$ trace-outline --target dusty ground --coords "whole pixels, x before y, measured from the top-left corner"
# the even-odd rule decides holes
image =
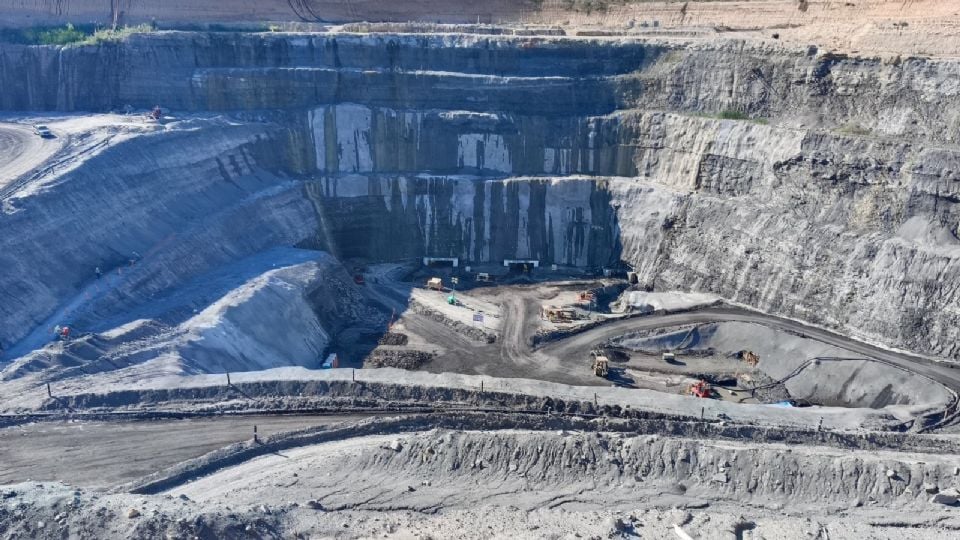
[[[960,54],[960,6],[952,0],[810,0],[802,10],[798,0],[788,0],[604,2],[598,3],[609,5],[608,9],[588,11],[585,7],[571,12],[563,7],[570,4],[561,0],[546,0],[544,12],[536,16],[537,21],[563,25],[577,30],[600,29],[637,32],[642,34],[687,35],[710,39],[730,37],[786,43],[799,46],[815,45],[821,48],[859,55],[911,55],[952,57]],[[578,6],[586,6],[589,2],[574,2]]]
[[[359,419],[360,416],[321,417],[287,416],[246,416],[229,418],[205,418],[140,422],[43,422],[16,426],[0,429],[0,452],[3,456],[4,466],[0,473],[0,485],[28,481],[51,482],[64,482],[78,487],[104,489],[128,482],[187,459],[193,459],[227,444],[252,439],[254,424],[260,437],[266,437],[280,432]]]
[[[12,198],[28,196],[60,174],[75,168],[107,147],[135,136],[164,129],[160,124],[146,122],[142,115],[99,114],[89,115],[64,114],[55,116],[45,115],[41,118],[19,115],[9,121],[0,118],[0,204]],[[53,139],[42,139],[33,133],[32,124],[47,125],[54,135]]]
[[[805,335],[829,348],[872,357],[960,388],[960,377],[946,367],[907,354],[882,349],[801,324],[727,307],[615,321],[531,347],[537,331],[561,329],[538,320],[537,311],[545,301],[565,303],[589,283],[498,286],[460,293],[461,306],[447,306],[444,293],[424,293],[388,271],[374,272],[365,292],[366,299],[400,315],[391,331],[404,336],[406,343],[383,346],[431,354],[419,372],[364,370],[357,379],[349,370],[250,372],[223,391],[223,374],[190,377],[157,364],[55,381],[53,399],[42,392],[46,374],[33,374],[4,389],[3,408],[49,408],[65,416],[73,413],[65,403],[117,399],[194,389],[194,403],[165,403],[160,406],[194,406],[215,414],[220,407],[285,409],[324,395],[304,395],[295,384],[310,381],[343,399],[414,401],[430,389],[462,407],[484,391],[589,404],[598,424],[586,431],[496,431],[467,428],[455,432],[425,431],[342,437],[322,444],[293,445],[247,460],[239,453],[234,461],[189,477],[157,497],[120,493],[101,496],[56,485],[29,483],[0,488],[0,536],[13,537],[194,536],[198,537],[381,536],[549,537],[634,535],[660,538],[685,530],[699,538],[953,538],[960,528],[953,510],[930,500],[935,493],[957,488],[958,454],[947,445],[942,453],[860,450],[857,446],[790,446],[755,440],[750,435],[780,424],[806,430],[807,443],[828,431],[850,439],[866,426],[905,421],[928,404],[908,400],[878,412],[868,404],[856,409],[830,407],[815,411],[784,411],[677,397],[693,375],[738,370],[726,355],[681,362],[664,375],[654,355],[639,355],[616,367],[610,379],[597,378],[589,369],[591,348],[637,330],[722,321],[743,322]],[[956,15],[946,2],[865,2],[813,2],[803,11],[793,2],[645,3],[574,15],[549,1],[541,15],[521,11],[519,18],[561,25],[570,33],[621,33],[685,39],[740,38],[827,48],[863,54],[926,54],[949,57],[958,53]],[[10,473],[0,474],[0,482],[53,479],[100,489],[182,462],[228,443],[249,440],[252,418],[214,420],[128,424],[44,424],[0,430],[0,446]],[[23,181],[46,159],[55,167],[72,168],[117,138],[132,137],[160,128],[113,115],[65,117],[51,127],[65,135],[60,147],[40,144],[21,128],[0,128],[0,199],[9,200],[44,185]],[[684,416],[685,437],[622,435],[606,431],[606,409],[632,406],[649,414]],[[345,354],[345,366],[359,365],[371,328],[354,328],[338,337],[341,343],[358,343],[359,360]],[[262,434],[324,423],[293,418],[263,420]],[[742,431],[742,441],[712,441],[697,431],[727,426]],[[373,12],[362,2],[350,4],[346,18],[393,17],[390,6]],[[814,387],[846,386],[842,377],[814,373]],[[449,1],[435,16],[440,20],[464,18]],[[904,385],[916,397],[928,397],[924,386]],[[887,388],[867,390],[886,397],[892,382],[877,376]],[[257,448],[244,442],[220,453]],[[209,5],[199,2],[192,12],[201,18]],[[482,311],[490,320],[477,325],[471,316]],[[424,1],[416,5],[425,12],[439,4]],[[85,3],[63,5],[72,14]]]
[[[935,492],[949,493],[957,483],[955,453],[852,452],[830,447],[705,441],[700,439],[604,431],[600,429],[545,431],[521,429],[393,432],[388,422],[342,427],[342,435],[328,442],[272,448],[272,441],[259,456],[197,475],[181,477],[158,494],[100,494],[51,483],[22,483],[0,487],[0,533],[8,537],[73,538],[168,536],[177,537],[498,538],[686,538],[789,539],[800,538],[943,539],[955,537],[960,526],[952,508],[931,501]],[[227,450],[193,461],[197,466],[230,456]],[[232,446],[232,453],[250,450],[250,444]],[[372,426],[379,426],[380,434],[368,434]]]
[[[263,435],[341,420],[340,418],[239,418],[128,424],[107,423],[39,424],[0,430],[0,451],[11,457],[0,491],[0,536],[103,538],[156,536],[191,537],[448,537],[473,538],[614,537],[668,538],[680,531],[694,538],[953,538],[960,528],[951,508],[930,501],[935,491],[954,489],[958,459],[945,443],[940,454],[883,451],[855,452],[846,447],[794,446],[750,441],[710,441],[710,437],[645,436],[604,432],[599,425],[584,431],[393,431],[387,427],[333,436],[327,443],[281,445],[284,434],[266,440],[267,450],[252,459],[228,456],[258,448],[249,440],[254,421]],[[617,320],[531,350],[529,339],[542,325],[536,313],[544,299],[554,300],[586,286],[579,282],[497,286],[457,292],[463,302],[500,315],[494,344],[465,333],[457,312],[438,318],[406,310],[391,330],[409,337],[408,347],[432,348],[438,355],[423,370],[484,374],[476,377],[384,370],[293,371],[271,375],[292,381],[312,378],[359,382],[367,396],[391,399],[387,384],[398,384],[397,389],[445,385],[475,391],[484,382],[488,391],[551,396],[590,402],[591,387],[550,385],[541,380],[606,385],[624,381],[599,379],[588,371],[588,352],[598,344],[638,329],[670,328],[699,321],[746,320],[806,333],[829,343],[872,353],[923,370],[937,370],[916,358],[874,348],[825,331],[727,307]],[[744,406],[621,388],[604,391],[603,404],[631,404],[639,410],[677,411],[708,404],[710,420],[722,411],[735,422],[813,426],[818,415],[825,429],[842,429],[848,438],[867,421],[862,409],[766,410]],[[177,377],[110,388],[109,374],[58,382],[57,395],[90,389],[121,394],[195,385],[215,393],[224,376]],[[276,387],[263,384],[258,373],[234,374],[236,407],[291,406],[296,398],[282,398],[282,379]],[[399,272],[383,269],[368,280],[365,295],[395,305],[412,286]],[[91,492],[150,474],[152,480],[189,471],[160,495]],[[668,385],[644,369],[633,385]],[[468,309],[427,300],[439,313]],[[632,359],[627,363],[649,368],[656,358]],[[36,482],[47,479],[66,481],[85,489]],[[250,383],[264,390],[261,396],[246,391]],[[200,407],[229,405],[223,399]]]
[[[738,362],[727,358],[733,350],[755,349],[763,354],[764,369],[774,381],[789,375],[818,351],[828,351],[830,356],[875,358],[937,379],[949,387],[960,387],[960,381],[953,370],[912,356],[880,349],[822,330],[752,312],[728,308],[710,308],[672,314],[622,318],[532,347],[532,338],[542,325],[537,312],[544,299],[554,300],[558,294],[591,287],[594,281],[486,287],[457,292],[463,303],[482,305],[499,315],[499,330],[492,343],[474,333],[475,327],[464,324],[459,316],[425,315],[413,309],[405,310],[398,299],[415,285],[385,271],[369,281],[362,291],[373,301],[398,304],[399,318],[390,331],[405,338],[407,344],[366,345],[354,351],[369,356],[377,351],[429,353],[425,364],[397,365],[435,374],[464,374],[486,378],[489,389],[499,389],[511,380],[526,381],[515,391],[540,394],[558,390],[526,388],[534,381],[543,381],[576,387],[617,387],[626,392],[644,389],[666,392],[679,400],[671,411],[690,398],[679,398],[694,380],[708,374],[719,378],[744,372]],[[853,363],[853,374],[835,371],[832,365],[802,370],[790,383],[810,381],[796,386],[796,398],[807,399],[810,392],[817,392],[815,403],[844,406],[846,400],[865,408],[866,416],[890,414],[905,421],[913,414],[926,414],[950,401],[951,392],[943,388],[934,400],[924,377],[919,385],[901,379],[907,372],[897,370],[897,390],[869,384],[843,382],[871,370]],[[90,393],[93,389],[110,390],[160,388],[195,384],[194,378],[164,370],[164,363],[151,362],[57,380],[53,372],[24,373],[5,383],[4,408],[11,411],[65,406],[57,400]],[[666,367],[656,356],[614,360],[609,378],[598,377],[592,372],[590,351],[612,339],[640,331],[652,331],[722,321],[742,321],[748,331],[728,334],[721,354]],[[750,340],[750,323],[772,336],[769,352]],[[808,334],[816,350],[797,346],[791,332]],[[338,338],[334,350],[353,342],[364,333],[348,332]],[[374,371],[358,371],[358,380],[375,381],[386,380]],[[468,308],[432,302],[436,310],[467,312]],[[258,371],[247,376],[234,372],[234,381],[259,380]],[[203,384],[225,384],[224,375],[209,375]],[[743,392],[720,395],[727,399],[743,403]],[[47,399],[43,381],[51,380],[54,400]],[[851,410],[839,409],[851,420],[862,417]],[[428,377],[422,381],[411,379],[410,384],[438,384]],[[602,391],[603,402],[622,399]],[[693,400],[687,409],[699,411],[701,404]],[[444,297],[446,293],[418,293]],[[480,386],[479,378],[468,387]],[[349,361],[340,367],[354,367]],[[758,401],[773,399],[762,395]],[[751,419],[757,415],[743,411]]]
[[[733,38],[778,42],[804,47],[811,45],[840,52],[862,55],[954,57],[960,55],[960,10],[954,0],[742,0],[728,1],[568,0],[472,2],[461,0],[405,0],[392,2],[332,0],[232,2],[228,5],[208,0],[155,3],[119,2],[119,21],[132,24],[155,21],[165,25],[229,22],[264,23],[268,21],[296,22],[415,21],[426,23],[533,23],[559,26],[568,33],[623,32],[654,36],[710,39]],[[0,1],[0,27],[100,20],[103,25],[113,21],[109,3],[84,0],[27,5],[13,0]]]
[[[754,396],[745,388],[768,384],[792,375],[801,364],[815,357],[876,358],[896,364],[904,359],[895,354],[786,321],[776,321],[777,331],[766,327],[770,320],[758,325],[735,322],[720,325],[726,337],[714,344],[707,336],[697,350],[667,347],[680,353],[681,361],[665,365],[657,351],[634,350],[611,362],[611,377],[597,378],[591,370],[591,350],[605,343],[622,344],[625,334],[666,331],[671,321],[699,321],[703,317],[715,320],[750,321],[752,315],[699,310],[702,301],[684,303],[685,295],[657,300],[678,308],[681,313],[663,318],[630,318],[598,312],[585,312],[587,320],[558,325],[541,319],[538,312],[542,305],[572,305],[578,301],[579,292],[603,286],[605,282],[594,280],[548,282],[543,284],[486,286],[457,291],[458,305],[447,305],[448,292],[426,291],[418,281],[403,281],[400,272],[381,274],[366,286],[375,299],[391,294],[410,294],[415,304],[428,305],[434,315],[425,315],[416,309],[398,310],[399,316],[391,331],[406,337],[407,345],[381,346],[371,354],[375,356],[407,350],[428,353],[431,359],[418,368],[433,373],[459,373],[506,378],[529,378],[574,385],[644,388],[677,394],[685,393],[691,384],[704,377],[710,380],[738,378],[726,391],[721,390],[716,397],[740,403],[775,401],[789,397],[781,385],[766,395]],[[790,384],[798,399],[825,399],[818,392],[837,376],[848,381],[845,387],[862,388],[865,396],[873,391],[870,373],[878,372],[876,380],[899,380],[900,372],[881,375],[886,363],[854,367],[852,372],[837,372],[817,384],[798,384],[799,379],[810,377],[819,380],[813,370],[804,370]],[[905,379],[897,383],[905,395],[874,402],[910,402],[913,395],[919,399],[924,392],[917,390],[933,382],[921,376],[911,383]],[[757,370],[732,357],[739,350],[755,350],[763,353],[764,369]],[[485,329],[497,339],[489,344],[470,317],[479,310],[486,311]],[[562,334],[532,349],[533,337],[544,330],[553,332],[565,327],[571,334]],[[702,327],[705,332],[714,326],[675,326],[680,335]],[[939,378],[950,369],[924,366]],[[950,391],[941,388],[937,401],[949,402]],[[798,338],[796,334],[813,330],[817,339]],[[848,397],[863,403],[873,403],[854,392]],[[739,375],[754,375],[745,382]],[[904,364],[915,370],[913,360]],[[715,344],[719,350],[709,352]]]
[[[62,147],[64,141],[58,138],[50,139],[43,139],[33,133],[31,126],[23,124],[0,123],[0,194],[4,193],[6,188],[18,179],[40,166]]]

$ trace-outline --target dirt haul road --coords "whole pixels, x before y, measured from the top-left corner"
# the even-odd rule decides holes
[[[3,458],[3,465],[0,469],[0,485],[28,481],[61,481],[78,487],[91,488],[109,488],[141,477],[188,459],[195,458],[223,446],[252,438],[255,424],[259,436],[266,437],[276,433],[363,419],[364,415],[338,416],[251,416],[153,421],[117,422],[44,422],[0,429],[0,454]]]
[[[733,321],[754,323],[812,338],[828,344],[843,348],[860,355],[889,363],[934,379],[956,391],[960,391],[960,372],[946,364],[940,364],[934,361],[900,352],[881,348],[822,329],[810,326],[794,321],[733,307],[722,307],[664,315],[657,315],[616,321],[546,345],[537,351],[547,356],[560,357],[587,358],[591,349],[607,340],[634,331],[692,324]]]
[[[595,328],[547,343],[536,349],[531,349],[530,340],[539,327],[537,308],[543,301],[544,296],[555,292],[556,284],[545,283],[534,286],[503,286],[485,289],[481,293],[483,300],[501,305],[501,334],[493,345],[473,341],[426,317],[408,313],[404,315],[406,329],[439,350],[438,359],[424,366],[424,370],[437,373],[449,372],[511,378],[528,378],[573,385],[608,386],[616,382],[596,377],[586,368],[593,348],[610,339],[635,331],[694,324],[735,321],[753,323],[804,336],[847,350],[850,357],[862,356],[891,364],[937,380],[955,391],[960,391],[960,371],[928,359],[871,345],[830,331],[790,320],[731,306],[708,308],[663,315],[652,315],[612,321]],[[409,291],[411,285],[385,280],[370,289],[384,288]]]
[[[30,127],[20,124],[0,123],[0,195],[4,192],[5,188],[19,178],[42,164],[60,148],[59,139],[43,139],[36,135]]]
[[[362,414],[331,417],[217,417],[193,420],[119,423],[42,423],[0,430],[0,455],[4,456],[5,467],[0,472],[0,484],[31,480],[61,480],[74,485],[93,488],[106,488],[137,478],[234,442],[251,439],[253,425],[257,424],[261,435],[362,418]],[[590,382],[606,384],[610,382],[590,376],[584,368],[590,349],[603,341],[631,331],[687,324],[727,321],[752,322],[806,335],[866,356],[871,356],[936,378],[953,388],[960,388],[960,377],[950,369],[920,358],[881,349],[822,330],[786,320],[735,308],[713,308],[689,312],[621,320],[551,343],[537,350],[531,350],[525,339],[533,327],[529,313],[534,291],[519,292],[514,288],[505,287],[515,301],[504,309],[504,328],[516,328],[509,335],[509,344],[502,340],[494,345],[480,346],[423,317],[417,318],[432,339],[443,340],[442,345],[474,361],[479,356],[489,362],[522,363],[526,370],[545,380],[571,377],[571,372],[580,373]]]

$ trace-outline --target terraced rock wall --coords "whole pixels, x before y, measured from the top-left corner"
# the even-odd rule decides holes
[[[222,112],[258,131],[256,160],[207,160],[205,167],[182,169],[177,181],[226,189],[221,174],[254,162],[252,178],[276,173],[278,182],[290,182],[284,210],[250,209],[257,220],[273,220],[296,207],[276,244],[326,249],[341,257],[388,259],[444,254],[478,262],[527,257],[594,268],[621,259],[635,267],[645,284],[661,289],[699,290],[779,314],[839,329],[869,340],[957,359],[960,197],[960,115],[954,106],[960,62],[916,59],[882,61],[724,41],[695,42],[430,34],[264,34],[172,32],[133,36],[127,42],[68,48],[0,46],[0,108],[86,111],[161,104],[178,114]],[[35,255],[12,261],[3,277],[13,305],[29,305],[4,315],[4,342],[10,343],[51,312],[77,282],[76,269],[95,266],[94,257],[66,257],[55,250],[57,275],[31,276]],[[163,238],[141,233],[122,250],[151,250]],[[179,142],[200,160],[203,146],[184,136]],[[30,225],[45,230],[55,219],[35,212]],[[117,196],[106,194],[83,210],[92,214]],[[149,193],[166,194],[174,184],[153,183]],[[243,241],[257,243],[263,229],[253,228]],[[83,244],[98,246],[104,236],[98,232]],[[47,237],[35,245],[58,246],[58,240]],[[171,201],[171,208],[192,208],[192,203]]]

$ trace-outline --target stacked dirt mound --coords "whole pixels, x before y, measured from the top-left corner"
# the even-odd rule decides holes
[[[435,355],[431,352],[416,350],[390,349],[377,349],[371,353],[364,365],[365,368],[376,368],[391,367],[412,370],[418,369],[432,360]]]
[[[406,346],[410,338],[405,334],[392,332],[388,332],[382,336],[379,340],[379,345],[400,346]]]

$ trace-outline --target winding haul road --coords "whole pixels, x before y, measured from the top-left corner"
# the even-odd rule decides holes
[[[960,394],[960,371],[947,364],[903,352],[881,348],[834,332],[795,321],[729,305],[668,314],[652,315],[615,320],[565,338],[546,343],[533,351],[529,345],[530,339],[538,327],[537,308],[542,301],[539,287],[507,287],[503,293],[486,299],[501,305],[501,334],[495,345],[480,344],[425,318],[405,313],[408,329],[447,351],[434,365],[427,364],[424,369],[434,372],[450,371],[458,373],[537,379],[573,385],[606,386],[614,383],[597,378],[584,368],[591,350],[599,344],[632,331],[646,330],[683,325],[730,321],[754,323],[808,337],[850,351],[852,356],[859,355],[890,364],[932,378]],[[402,312],[405,306],[395,300],[409,294],[411,284],[385,278],[368,288],[375,298],[391,293],[391,303],[382,303]]]
[[[0,455],[4,456],[0,484],[23,481],[55,479],[81,486],[100,488],[115,486],[229,444],[251,438],[253,424],[259,425],[262,434],[359,419],[367,415],[345,413],[338,416],[215,417],[202,419],[122,422],[43,422],[0,429]],[[756,323],[810,337],[864,356],[890,363],[935,379],[954,390],[960,390],[960,371],[927,359],[884,349],[794,321],[734,307],[723,306],[678,313],[622,319],[549,343],[533,351],[527,343],[536,325],[536,292],[510,288],[504,298],[501,340],[494,344],[479,344],[423,317],[412,317],[408,322],[414,331],[448,350],[460,363],[442,364],[446,371],[461,371],[471,364],[487,366],[483,371],[513,373],[505,376],[536,378],[572,384],[605,384],[582,369],[591,349],[600,343],[632,331],[691,324],[732,321]],[[389,303],[397,303],[396,294],[390,294]]]
[[[549,356],[570,356],[578,358],[587,358],[591,349],[598,344],[632,331],[653,329],[681,325],[731,321],[755,323],[776,329],[803,335],[873,359],[879,360],[932,378],[954,390],[960,392],[960,371],[945,364],[905,353],[881,348],[823,329],[811,326],[795,321],[735,307],[716,307],[687,312],[640,317],[615,321],[546,345],[538,351]]]
[[[266,437],[276,433],[318,426],[359,420],[368,416],[355,414],[334,416],[250,416],[126,422],[43,422],[0,429],[0,454],[3,465],[0,469],[0,485],[27,481],[62,481],[75,486],[104,489],[131,481],[230,444],[251,439],[256,424],[259,436]]]
[[[60,149],[61,143],[57,138],[51,139],[43,139],[36,135],[30,126],[12,123],[0,123],[0,193],[4,192],[6,187],[22,176],[37,168],[45,162]]]

